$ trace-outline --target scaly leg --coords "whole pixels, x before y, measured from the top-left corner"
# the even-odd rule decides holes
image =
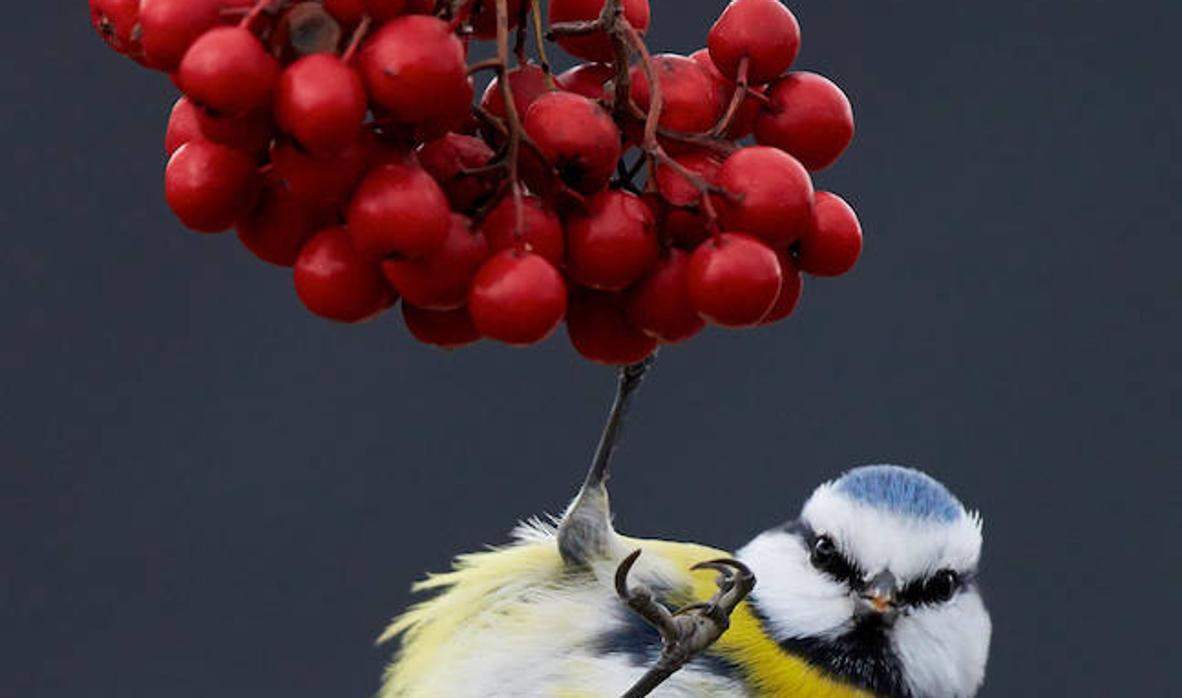
[[[610,464],[619,438],[627,408],[655,359],[655,354],[638,363],[620,368],[616,395],[593,460],[580,491],[564,516],[558,531],[558,544],[561,555],[568,566],[585,567],[592,561],[612,556],[612,545],[616,537],[611,521],[611,513],[606,484],[610,474]]]

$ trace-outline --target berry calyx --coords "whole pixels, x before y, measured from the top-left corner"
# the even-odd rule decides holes
[[[782,271],[775,252],[759,239],[745,234],[724,233],[703,243],[691,256],[687,273],[687,286],[691,303],[698,314],[708,321],[724,327],[740,328],[755,326],[765,318],[774,306],[782,285]]]
[[[92,25],[101,38],[116,52],[126,54],[141,50],[137,36],[139,19],[139,0],[90,0],[89,5]]]
[[[538,254],[506,249],[487,260],[475,277],[469,296],[468,308],[474,324],[482,335],[513,345],[524,346],[539,342],[547,338],[561,323],[567,309],[567,288],[562,276],[552,264]]]
[[[614,172],[621,153],[620,132],[610,115],[594,101],[576,94],[565,92],[549,92],[538,98],[530,108],[525,118],[524,130],[533,140],[548,164],[568,187],[583,194],[592,194],[605,188]]]

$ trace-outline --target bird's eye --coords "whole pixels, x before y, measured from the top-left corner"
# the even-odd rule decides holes
[[[938,572],[928,579],[924,586],[924,594],[925,600],[931,603],[938,603],[950,600],[959,588],[960,582],[959,574],[952,570],[945,569]]]
[[[813,544],[810,557],[811,562],[813,566],[820,570],[825,570],[829,568],[839,556],[837,548],[832,538],[827,535],[822,535],[817,537]]]

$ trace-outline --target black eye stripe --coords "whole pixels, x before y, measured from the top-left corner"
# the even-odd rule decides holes
[[[944,569],[926,577],[912,581],[899,591],[897,599],[901,605],[916,606],[935,605],[949,601],[962,591],[976,588],[976,570],[960,572]],[[834,542],[833,549],[836,554],[819,565],[813,556],[819,539],[826,538],[833,544],[832,538],[824,534],[819,534],[805,522],[798,519],[784,524],[780,529],[799,538],[804,544],[814,566],[838,582],[845,583],[854,591],[859,591],[864,585],[865,572],[841,552]],[[933,577],[946,573],[951,575],[950,583],[942,588],[938,585],[932,586]]]
[[[815,568],[825,573],[837,581],[847,584],[853,589],[859,589],[863,583],[864,573],[840,551],[831,537],[824,535],[813,535],[808,541],[811,562]]]
[[[899,600],[906,605],[917,606],[941,604],[950,600],[969,583],[970,579],[966,576],[961,575],[952,570],[944,569],[924,578],[916,580],[908,584],[899,594]]]

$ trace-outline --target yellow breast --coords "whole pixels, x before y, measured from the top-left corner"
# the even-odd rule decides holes
[[[725,633],[712,650],[715,654],[739,666],[755,695],[761,698],[873,698],[872,694],[830,679],[801,659],[785,652],[766,632],[747,604],[742,604],[733,615],[730,629]],[[696,563],[707,559],[727,556],[729,553],[697,545],[659,541],[636,541],[643,547],[682,563],[686,569]],[[704,571],[691,574],[695,597],[702,599],[708,598],[716,592],[714,572]]]

